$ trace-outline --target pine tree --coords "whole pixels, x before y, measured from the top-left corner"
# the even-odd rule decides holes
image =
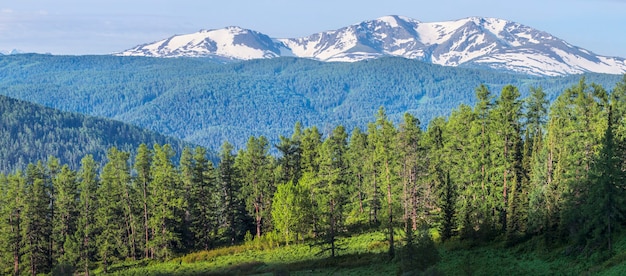
[[[557,236],[566,236],[561,234],[572,229],[582,229],[583,219],[577,212],[588,193],[591,169],[601,144],[601,138],[607,127],[606,112],[605,107],[608,100],[606,92],[598,86],[586,84],[583,77],[577,85],[568,89],[558,97],[551,109],[548,133],[548,193],[549,197],[546,201],[550,203],[546,208],[549,212],[547,216],[550,235]]]
[[[321,138],[322,136],[317,127],[313,126],[313,127],[305,129],[302,135],[301,146],[302,151],[301,158],[301,168],[303,173],[307,172],[312,173],[317,173],[319,170],[319,149],[321,146],[322,142]]]
[[[112,147],[107,154],[108,161],[103,168],[101,176],[101,180],[97,190],[97,208],[95,214],[95,223],[98,233],[95,238],[99,257],[102,263],[103,269],[106,273],[110,264],[123,257],[122,253],[127,251],[125,240],[126,235],[125,226],[123,192],[121,180],[118,175],[123,172],[118,171],[117,166],[118,158],[116,149]]]
[[[85,275],[89,275],[89,269],[97,248],[96,239],[97,224],[96,223],[96,216],[98,205],[98,189],[97,166],[96,162],[90,154],[81,159],[81,166],[78,175],[78,180],[79,200],[77,224],[77,229],[75,233],[75,239],[78,243],[79,255],[79,264],[82,264],[82,269]]]
[[[626,203],[626,197],[624,184],[626,180],[626,174],[622,168],[622,161],[616,154],[617,150],[613,132],[614,125],[613,115],[611,110],[609,110],[608,117],[608,125],[602,143],[602,148],[592,170],[590,178],[590,185],[588,193],[583,201],[579,214],[584,222],[583,226],[579,233],[586,241],[587,248],[590,250],[597,248],[608,249],[609,253],[613,250],[612,239],[613,232],[619,225],[619,219],[624,215],[624,203]]]
[[[51,268],[51,258],[49,252],[51,225],[48,215],[50,211],[49,207],[50,199],[46,191],[45,176],[45,169],[40,161],[37,165],[29,164],[26,171],[25,180],[25,189],[24,198],[29,198],[24,203],[23,212],[21,216],[22,244],[22,256],[28,271],[31,275],[35,275],[49,272]]]
[[[240,173],[240,179],[242,186],[241,195],[246,204],[246,208],[250,216],[254,218],[256,229],[255,233],[257,238],[261,238],[263,224],[270,219],[268,219],[273,189],[271,175],[272,170],[271,163],[271,158],[269,155],[269,143],[265,137],[261,136],[258,139],[254,137],[250,137],[245,150],[240,151],[236,159],[235,165]]]
[[[144,258],[154,258],[154,248],[149,246],[150,240],[150,234],[151,230],[149,224],[149,212],[148,210],[150,194],[149,188],[149,184],[152,180],[150,169],[152,165],[152,153],[148,147],[144,144],[141,144],[138,148],[134,166],[135,171],[137,175],[135,181],[140,190],[140,194],[142,209],[143,235]]]
[[[235,165],[235,160],[236,156],[232,154],[233,147],[230,143],[225,142],[220,153],[220,162],[218,166],[218,178],[217,178],[220,195],[221,193],[219,216],[224,220],[220,222],[225,228],[225,234],[228,241],[231,245],[242,238],[247,229],[247,224],[248,220],[246,215],[245,206],[240,195],[241,191],[241,184],[237,181],[239,173]]]
[[[177,216],[182,217],[182,223],[177,231],[181,233],[181,243],[183,248],[191,248],[195,245],[193,240],[194,240],[193,234],[191,230],[192,218],[193,199],[192,192],[194,186],[197,185],[194,172],[196,165],[193,156],[194,154],[189,147],[184,147],[180,159],[179,165],[180,179],[182,186],[182,208]]]
[[[491,156],[491,166],[490,170],[491,180],[488,185],[493,185],[488,189],[494,192],[491,196],[495,200],[493,212],[498,214],[501,227],[510,235],[516,234],[523,229],[525,220],[523,214],[522,194],[527,190],[521,185],[522,165],[522,149],[521,128],[520,123],[522,103],[519,99],[520,94],[517,88],[508,84],[503,88],[492,112],[493,117],[492,122],[493,130],[491,140],[491,149],[493,153]]]
[[[369,222],[366,211],[367,207],[366,176],[367,172],[365,167],[366,161],[365,155],[367,154],[367,134],[362,132],[358,127],[352,131],[346,156],[348,163],[351,176],[348,185],[348,191],[350,195],[349,201],[352,207],[351,209],[349,218],[351,222],[360,223],[364,224]]]
[[[425,137],[425,146],[427,150],[428,179],[433,187],[437,209],[433,215],[435,216],[435,223],[441,234],[442,240],[446,240],[452,237],[456,228],[456,223],[455,219],[456,215],[457,188],[451,180],[450,175],[450,171],[451,163],[455,161],[452,159],[452,154],[444,148],[446,136],[445,131],[446,123],[443,118],[439,117],[430,122]]]
[[[398,136],[398,146],[399,164],[401,167],[402,197],[403,219],[405,224],[412,222],[410,226],[413,230],[417,230],[417,224],[427,222],[434,208],[433,199],[433,192],[428,182],[420,180],[425,179],[426,171],[426,153],[423,147],[422,134],[419,120],[410,114],[405,112],[404,120],[400,125]]]
[[[374,136],[373,143],[376,147],[374,152],[376,163],[379,168],[379,178],[382,185],[380,186],[386,195],[387,219],[387,225],[389,237],[389,249],[388,254],[392,259],[395,255],[394,232],[394,206],[396,202],[394,199],[394,191],[397,184],[397,172],[395,171],[397,167],[397,159],[395,154],[396,148],[396,139],[397,131],[391,121],[389,121],[383,108],[381,106],[376,117],[376,126],[373,133],[369,134]]]
[[[281,156],[278,160],[278,164],[282,171],[281,183],[286,183],[290,181],[296,182],[302,175],[301,169],[302,147],[301,149],[302,131],[301,125],[298,121],[294,127],[294,131],[290,139],[281,135],[279,137],[280,142],[275,146],[281,154]]]
[[[152,179],[149,185],[150,196],[149,201],[149,210],[151,210],[149,220],[149,225],[152,231],[152,238],[149,245],[155,249],[155,257],[160,259],[169,260],[175,250],[180,242],[180,233],[176,233],[176,226],[183,220],[177,215],[183,207],[183,202],[181,194],[182,190],[176,169],[172,162],[175,153],[169,144],[161,146],[155,143],[154,148],[154,158],[150,172]]]
[[[20,260],[22,252],[20,252],[22,245],[22,238],[21,231],[23,211],[26,198],[24,198],[24,191],[25,180],[21,172],[17,172],[8,176],[0,174],[0,267],[4,268],[0,273],[7,275],[20,275]]]
[[[546,205],[546,176],[547,152],[545,148],[544,136],[549,102],[546,98],[546,94],[541,87],[537,88],[531,87],[531,95],[525,100],[526,118],[524,146],[524,151],[522,164],[523,170],[523,184],[528,188],[527,203],[527,222],[526,230],[532,232],[537,233],[542,232],[545,228],[546,219],[544,215],[544,209]]]
[[[191,188],[190,213],[191,217],[191,224],[190,229],[196,242],[194,247],[207,250],[212,246],[217,232],[218,224],[217,219],[218,215],[217,211],[219,202],[217,197],[218,193],[216,185],[216,180],[215,169],[212,162],[207,159],[207,150],[201,147],[196,147],[193,156],[193,185]]]
[[[462,238],[474,238],[478,231],[487,231],[484,227],[489,224],[484,211],[487,207],[486,191],[482,182],[481,160],[484,155],[475,149],[481,146],[479,137],[482,125],[477,122],[476,115],[468,105],[461,105],[458,110],[453,110],[445,127],[438,128],[442,131],[443,151],[448,168],[443,167],[441,173],[436,181],[443,184],[452,186],[444,188],[457,187],[455,195],[457,199],[455,208],[457,230]],[[445,191],[439,188],[439,193]]]
[[[327,248],[323,248],[331,251],[331,256],[335,258],[338,248],[336,241],[343,226],[343,212],[347,199],[345,191],[347,185],[348,171],[348,166],[346,157],[347,145],[347,134],[342,126],[338,126],[324,142],[321,147],[320,156],[319,184],[313,188],[315,190],[317,205],[320,210],[320,225],[322,244],[330,246]]]
[[[379,214],[382,208],[381,197],[382,199],[382,192],[380,188],[380,168],[376,154],[376,136],[375,136],[377,125],[371,122],[368,126],[368,131],[366,144],[367,146],[365,150],[362,154],[362,157],[365,161],[363,165],[364,171],[364,182],[365,186],[364,190],[365,194],[365,205],[368,210],[369,220],[370,225],[380,225]]]
[[[53,183],[56,191],[55,210],[55,214],[53,222],[52,237],[54,246],[53,251],[53,258],[62,264],[74,265],[78,259],[77,244],[74,234],[77,228],[78,200],[78,189],[76,173],[68,168],[70,167],[65,164],[53,180]]]

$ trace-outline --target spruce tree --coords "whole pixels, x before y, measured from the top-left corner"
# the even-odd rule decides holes
[[[522,167],[522,162],[521,116],[522,102],[519,100],[520,94],[517,88],[508,84],[502,90],[500,95],[496,101],[492,112],[493,118],[491,123],[493,127],[493,132],[491,132],[491,161],[489,190],[493,191],[492,197],[494,201],[494,208],[493,212],[498,214],[501,229],[512,235],[517,233],[523,229],[525,220],[523,213],[522,194],[527,190],[521,185]]]
[[[36,275],[40,273],[48,273],[51,269],[51,258],[49,248],[50,243],[51,223],[48,215],[50,211],[50,197],[48,196],[45,181],[45,169],[40,161],[37,165],[29,164],[26,170],[24,198],[29,198],[24,202],[20,229],[22,230],[22,257],[24,261],[26,269],[31,275]]]
[[[78,180],[79,200],[77,224],[75,235],[75,239],[78,243],[79,259],[78,263],[85,275],[89,275],[89,270],[96,253],[97,247],[96,235],[98,226],[96,221],[96,217],[98,209],[98,185],[99,187],[97,172],[98,168],[96,163],[91,155],[87,155],[81,159],[81,166],[77,176]]]
[[[608,126],[602,141],[602,148],[592,170],[590,178],[590,185],[588,193],[585,198],[579,211],[581,217],[584,223],[582,228],[578,234],[582,236],[586,241],[587,250],[602,249],[607,249],[610,253],[613,249],[612,234],[619,226],[620,218],[622,218],[624,213],[624,203],[626,203],[626,195],[624,187],[626,179],[626,174],[622,167],[622,161],[616,153],[618,152],[613,131],[614,125],[613,114],[609,110],[608,117]]]
[[[240,240],[247,230],[248,219],[246,215],[245,204],[240,196],[241,192],[241,186],[238,181],[240,173],[235,166],[235,162],[236,156],[232,154],[234,148],[230,143],[225,142],[220,153],[220,162],[218,166],[218,187],[220,195],[220,204],[219,217],[223,220],[219,222],[225,228],[225,237],[227,241],[231,245]]]
[[[171,258],[174,251],[180,244],[180,234],[176,230],[176,226],[182,222],[182,218],[177,215],[183,207],[183,202],[181,193],[182,189],[176,168],[173,164],[172,159],[175,155],[175,153],[169,144],[161,146],[155,143],[153,150],[154,150],[154,159],[150,171],[152,178],[148,188],[150,192],[149,205],[150,214],[149,221],[149,225],[152,231],[152,236],[149,245],[155,249],[155,257],[161,259],[167,260]]]
[[[451,238],[455,232],[456,228],[455,215],[456,217],[457,188],[451,180],[450,175],[451,164],[455,162],[451,153],[444,148],[446,138],[445,131],[446,123],[444,119],[440,117],[430,122],[425,137],[425,145],[427,158],[428,174],[427,178],[433,187],[434,191],[435,203],[437,207],[432,215],[435,216],[434,222],[441,234],[442,240],[446,240]]]
[[[0,273],[7,275],[21,275],[21,259],[22,235],[21,231],[24,206],[26,200],[24,193],[25,178],[20,171],[8,176],[0,173],[0,267],[4,268]]]
[[[135,159],[134,168],[136,175],[135,179],[136,185],[140,191],[140,200],[142,212],[143,231],[142,239],[144,251],[144,258],[154,258],[154,248],[149,246],[151,230],[149,224],[149,199],[150,197],[149,184],[152,180],[150,169],[152,165],[152,153],[146,144],[141,144],[138,149]]]
[[[290,139],[281,135],[279,137],[279,143],[275,147],[277,148],[281,155],[278,159],[278,164],[282,171],[281,183],[285,183],[291,181],[296,182],[301,176],[301,164],[302,150],[301,145],[302,141],[302,129],[301,125],[298,121],[294,127],[294,131]]]
[[[184,147],[180,158],[179,167],[180,179],[182,186],[182,208],[177,216],[182,217],[182,222],[179,227],[178,231],[181,233],[181,243],[183,248],[192,248],[194,245],[194,237],[191,229],[192,219],[192,209],[193,204],[192,191],[194,186],[197,185],[194,173],[194,170],[196,166],[195,161],[193,157],[194,153],[189,147]]]
[[[320,229],[322,244],[330,246],[324,250],[330,250],[332,258],[336,256],[338,249],[337,242],[337,238],[343,227],[343,213],[347,198],[345,192],[348,176],[348,167],[346,155],[347,147],[347,134],[342,126],[338,126],[324,142],[321,147],[320,158],[319,184],[313,188],[315,190],[317,205],[320,210]]]
[[[254,218],[256,229],[255,231],[257,239],[261,237],[263,224],[269,221],[271,200],[273,192],[271,158],[269,155],[269,143],[265,137],[261,136],[259,138],[251,137],[246,145],[245,150],[240,151],[236,159],[235,165],[240,173],[240,179],[242,187],[241,192],[246,205],[246,208],[250,216]]]
[[[128,252],[127,244],[125,239],[126,235],[125,226],[123,192],[121,180],[117,168],[117,150],[113,148],[107,153],[108,161],[103,168],[101,176],[101,180],[97,190],[97,208],[95,214],[95,221],[98,234],[95,238],[99,257],[104,271],[107,272],[109,265],[123,257],[123,252]]]
[[[433,192],[430,185],[427,181],[421,181],[425,178],[426,172],[426,153],[423,147],[422,134],[420,127],[420,121],[409,113],[405,113],[403,122],[400,125],[398,135],[398,147],[397,151],[399,158],[400,174],[402,185],[402,197],[403,221],[405,225],[410,222],[412,230],[417,230],[417,223],[423,223],[428,221],[429,215],[434,209],[433,198]]]
[[[207,250],[213,245],[218,228],[218,214],[217,212],[219,205],[216,175],[215,169],[212,162],[207,159],[207,150],[201,147],[196,147],[194,154],[193,182],[194,184],[191,189],[191,197],[190,206],[192,221],[191,229],[196,243],[196,247]]]
[[[78,258],[77,246],[78,245],[74,235],[77,228],[78,208],[79,199],[77,179],[76,173],[70,169],[68,165],[64,165],[53,180],[53,183],[56,191],[55,210],[55,215],[53,219],[52,240],[53,238],[53,258],[61,264],[75,265]]]
[[[386,196],[387,218],[387,229],[389,236],[389,247],[388,254],[392,259],[395,255],[394,232],[394,205],[397,203],[394,194],[395,187],[397,184],[397,166],[396,145],[397,147],[396,139],[397,131],[392,122],[387,117],[382,106],[377,113],[375,127],[370,135],[374,138],[372,141],[375,148],[374,154],[379,173],[380,187]]]
[[[348,191],[350,195],[349,202],[351,205],[349,218],[351,222],[364,224],[369,222],[368,218],[367,207],[367,200],[366,181],[367,177],[366,164],[367,160],[366,156],[367,152],[367,134],[362,132],[357,126],[352,132],[350,136],[349,144],[346,156],[348,163],[351,176],[348,185]]]

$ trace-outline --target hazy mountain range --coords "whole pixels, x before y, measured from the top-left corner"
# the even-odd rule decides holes
[[[570,44],[548,33],[514,22],[493,18],[472,17],[458,20],[441,22],[424,22],[401,16],[386,16],[366,21],[335,30],[326,31],[299,38],[274,38],[256,31],[233,26],[214,30],[202,30],[196,33],[177,35],[156,42],[143,44],[116,54],[126,56],[173,57],[206,57],[226,61],[233,61],[274,58],[284,56],[293,56],[331,62],[351,62],[388,56],[395,56],[419,60],[433,64],[471,68],[489,68],[524,74],[554,76],[592,72],[596,73],[619,74],[626,73],[626,62],[625,58],[601,56],[590,51]]]

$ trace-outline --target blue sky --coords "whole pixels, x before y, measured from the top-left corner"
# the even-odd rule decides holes
[[[365,0],[356,1],[338,0],[224,0],[220,1],[204,0],[191,1],[187,0],[166,1],[162,0],[16,0],[0,2],[0,51],[16,49],[26,52],[61,54],[106,54],[124,50],[139,44],[156,41],[176,34],[190,33],[203,29],[215,29],[234,25],[259,31],[273,37],[299,37],[326,30],[334,29],[386,15],[403,15],[425,22],[454,20],[472,16],[496,17],[513,21],[550,33],[575,45],[602,55],[626,57],[626,0],[531,0],[515,1],[489,0],[485,1],[435,0],[426,1],[392,0],[381,1]]]

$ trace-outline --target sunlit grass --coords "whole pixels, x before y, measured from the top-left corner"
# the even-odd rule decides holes
[[[113,275],[295,275],[395,275],[400,274],[400,258],[389,259],[387,252],[388,246],[386,233],[379,231],[359,233],[351,237],[340,239],[339,246],[346,249],[339,251],[337,258],[331,258],[329,252],[322,252],[321,248],[305,242],[287,245],[272,241],[265,240],[249,241],[244,244],[188,254],[167,262],[146,261],[126,262],[111,268]],[[602,257],[571,254],[568,245],[552,247],[544,242],[542,237],[536,237],[515,245],[508,245],[500,239],[482,244],[454,239],[437,245],[441,258],[440,262],[429,269],[428,275],[626,275],[626,235],[619,235],[614,245],[615,254],[609,258],[599,259]],[[398,230],[397,237],[399,250],[401,250],[402,233]]]

